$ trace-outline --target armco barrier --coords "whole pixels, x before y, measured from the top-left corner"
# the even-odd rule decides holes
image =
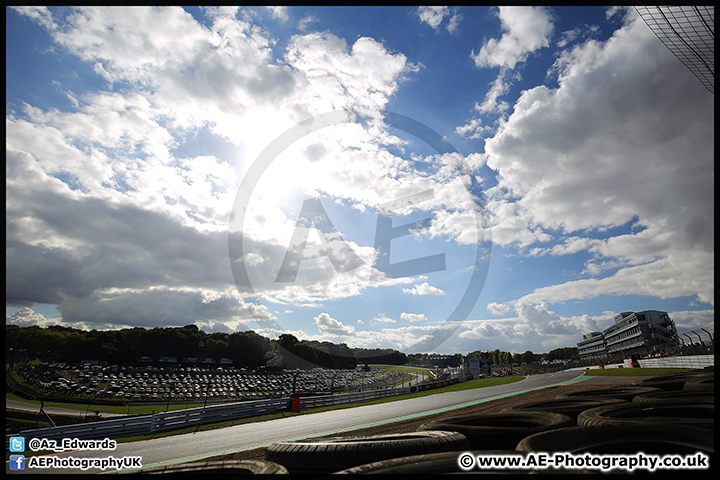
[[[63,438],[95,439],[116,438],[151,433],[152,416],[146,415],[147,416],[129,417],[124,417],[112,420],[98,421],[65,426],[44,428],[38,429],[21,431],[17,435],[32,438],[59,440]],[[5,438],[9,442],[10,434]]]
[[[173,429],[279,412],[290,410],[292,398],[284,397],[283,398],[251,401],[194,408],[134,417],[126,417],[110,420],[96,421],[72,425],[20,431],[17,435],[32,438],[42,438],[58,440],[64,438],[93,439],[115,438],[156,433]],[[301,397],[299,410],[339,404],[352,403],[411,392],[409,387],[313,397]]]
[[[32,438],[60,439],[65,438],[92,439],[117,438],[154,433],[172,429],[278,412],[289,410],[290,398],[280,398],[202,407],[133,417],[125,417],[109,420],[96,421],[72,425],[20,431],[17,435]],[[11,435],[6,435],[8,442]]]
[[[299,397],[299,406],[297,398],[286,397],[274,399],[259,400],[201,407],[134,417],[122,417],[117,419],[96,421],[79,424],[22,431],[16,434],[6,435],[6,444],[13,435],[31,438],[41,438],[57,440],[64,438],[93,439],[116,438],[149,434],[173,429],[279,412],[297,409],[304,410],[342,404],[354,403],[416,392],[419,387],[399,387],[350,393],[309,397]],[[452,383],[457,383],[457,379],[421,385],[421,389],[434,388]]]
[[[395,388],[372,390],[345,394],[317,396],[311,397],[299,397],[299,410],[304,410],[328,406],[360,402],[404,394],[412,393],[410,387]]]

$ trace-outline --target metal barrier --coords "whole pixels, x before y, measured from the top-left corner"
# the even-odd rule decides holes
[[[301,397],[299,409],[304,410],[328,406],[360,402],[404,394],[411,393],[411,388],[407,387],[396,388],[372,390],[345,394],[316,396],[308,397]]]
[[[117,419],[78,424],[21,431],[17,435],[32,438],[41,438],[55,440],[66,438],[91,439],[117,438],[122,437],[146,434],[151,432],[151,427],[154,416],[140,416],[138,417],[125,417]],[[5,438],[9,442],[10,435]]]
[[[150,434],[167,430],[265,414],[288,410],[290,405],[290,398],[280,398],[194,408],[190,409],[146,415],[90,422],[79,424],[20,431],[17,435],[28,437],[54,439],[70,438],[89,439],[120,438],[130,436]]]
[[[92,439],[118,438],[155,433],[180,428],[292,410],[292,397],[281,398],[251,401],[194,408],[139,416],[89,422],[80,424],[27,430],[11,435],[6,435],[6,442],[15,435],[33,438],[41,438],[57,440],[65,438]],[[354,403],[410,393],[418,391],[418,387],[399,387],[340,394],[303,397],[299,398],[299,410],[304,410],[342,404]],[[440,383],[451,383],[445,381]]]
[[[243,402],[238,403],[200,407],[176,411],[90,422],[79,424],[20,431],[17,435],[36,438],[57,439],[67,438],[90,439],[118,438],[159,432],[179,428],[280,412],[291,410],[291,397]],[[335,395],[329,395],[314,397],[301,397],[300,402],[300,411],[324,406],[353,403],[411,392],[409,388],[396,388]]]

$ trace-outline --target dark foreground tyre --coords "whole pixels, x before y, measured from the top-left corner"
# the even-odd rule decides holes
[[[676,374],[657,375],[634,383],[635,386],[652,387],[660,388],[667,391],[682,390],[686,382],[699,380],[707,378],[713,378],[715,374],[710,374],[705,372],[699,373],[687,372],[689,373]]]
[[[689,390],[667,391],[659,390],[661,391],[637,395],[632,399],[632,403],[665,402],[708,403],[714,403],[715,398],[714,391],[702,390]]]
[[[420,426],[417,431],[428,431],[433,430],[452,431],[460,433],[468,439],[471,448],[475,450],[491,450],[504,449],[513,450],[521,439],[532,434],[553,429],[566,427],[574,425],[574,421],[566,415],[549,412],[508,412],[504,413],[497,413],[449,417],[431,421]]]
[[[714,392],[714,375],[711,376],[697,379],[690,380],[686,382],[683,386],[683,390],[688,391],[710,391]]]
[[[603,388],[580,391],[566,393],[562,393],[556,396],[557,399],[573,398],[571,399],[593,397],[618,398],[630,402],[637,395],[652,392],[658,392],[663,391],[659,388],[655,387],[625,386],[620,386],[618,387]]]
[[[144,468],[129,473],[150,474],[170,474],[174,476],[199,477],[210,480],[235,478],[255,474],[263,475],[272,474],[288,474],[288,470],[284,467],[276,463],[268,461],[250,460],[230,460],[226,461],[202,461],[185,464]]]
[[[552,400],[528,403],[506,408],[501,412],[549,412],[562,414],[570,417],[574,425],[576,424],[578,415],[583,411],[592,408],[608,405],[627,404],[625,400],[614,398],[601,397],[589,398],[556,399]]]
[[[522,460],[528,454],[511,450],[488,450],[482,451],[448,452],[410,456],[390,459],[350,468],[335,473],[332,475],[353,474],[397,474],[412,475],[412,479],[430,478],[434,479],[445,474],[454,474],[466,472],[471,473],[503,473],[526,474],[535,473],[531,468],[517,468],[513,469],[497,467],[493,468],[487,467],[481,468],[477,463],[477,456],[516,458]]]
[[[714,430],[714,404],[693,404],[685,402],[669,402],[639,403],[633,403],[622,405],[609,405],[586,410],[580,413],[577,420],[578,426],[609,425],[633,425],[637,428],[644,428],[648,425],[656,424],[673,426],[677,429],[689,426]]]
[[[273,443],[266,449],[265,459],[282,465],[292,474],[327,474],[356,466],[393,458],[420,454],[471,450],[468,441],[463,435],[456,432],[440,431],[425,431],[391,435],[354,436],[330,437]]]
[[[712,430],[692,427],[677,428],[677,425],[659,425],[651,424],[642,428],[632,425],[609,425],[579,426],[539,433],[527,437],[520,442],[516,449],[522,452],[564,452],[576,454],[583,453],[608,454],[635,454],[639,452],[661,455],[670,454],[692,454],[700,452],[712,457],[714,450],[714,435]]]

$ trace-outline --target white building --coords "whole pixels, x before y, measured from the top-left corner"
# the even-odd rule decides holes
[[[615,323],[601,332],[594,332],[584,335],[582,341],[577,344],[581,361],[597,361],[605,358],[622,357],[628,357],[635,354],[642,355],[668,347],[676,346],[677,338],[677,333],[674,323],[665,311],[646,310],[638,312],[625,312],[619,313],[614,317]]]
[[[605,359],[607,354],[604,338],[602,332],[592,332],[587,334],[583,335],[583,340],[577,343],[578,354],[582,360],[595,360],[600,361]]]

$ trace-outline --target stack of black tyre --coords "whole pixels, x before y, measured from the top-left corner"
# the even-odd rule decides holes
[[[714,452],[714,367],[707,367],[685,373],[657,375],[630,385],[578,392],[559,395],[557,400],[588,398],[614,398],[624,400],[619,403],[600,405],[580,411],[577,416],[575,427],[532,435],[523,439],[516,447],[519,452],[549,452],[627,454],[640,452],[659,455],[672,454],[688,455],[700,452],[711,458]]]
[[[527,455],[531,452],[553,452],[611,454],[690,454],[701,452],[712,459],[714,448],[714,368],[707,367],[685,373],[658,375],[629,385],[589,390],[559,395],[555,400],[529,403],[505,409],[499,413],[467,416],[448,416],[423,424],[416,432],[393,435],[359,436],[337,436],[275,443],[266,449],[265,460],[282,466],[291,474],[301,474],[317,478],[332,474],[410,474],[417,478],[428,478],[447,473],[464,473],[459,464],[461,453],[475,455]],[[493,473],[558,473],[549,469],[505,470]],[[580,469],[563,473],[600,473],[596,470]],[[470,469],[466,473],[479,474],[479,469]]]

